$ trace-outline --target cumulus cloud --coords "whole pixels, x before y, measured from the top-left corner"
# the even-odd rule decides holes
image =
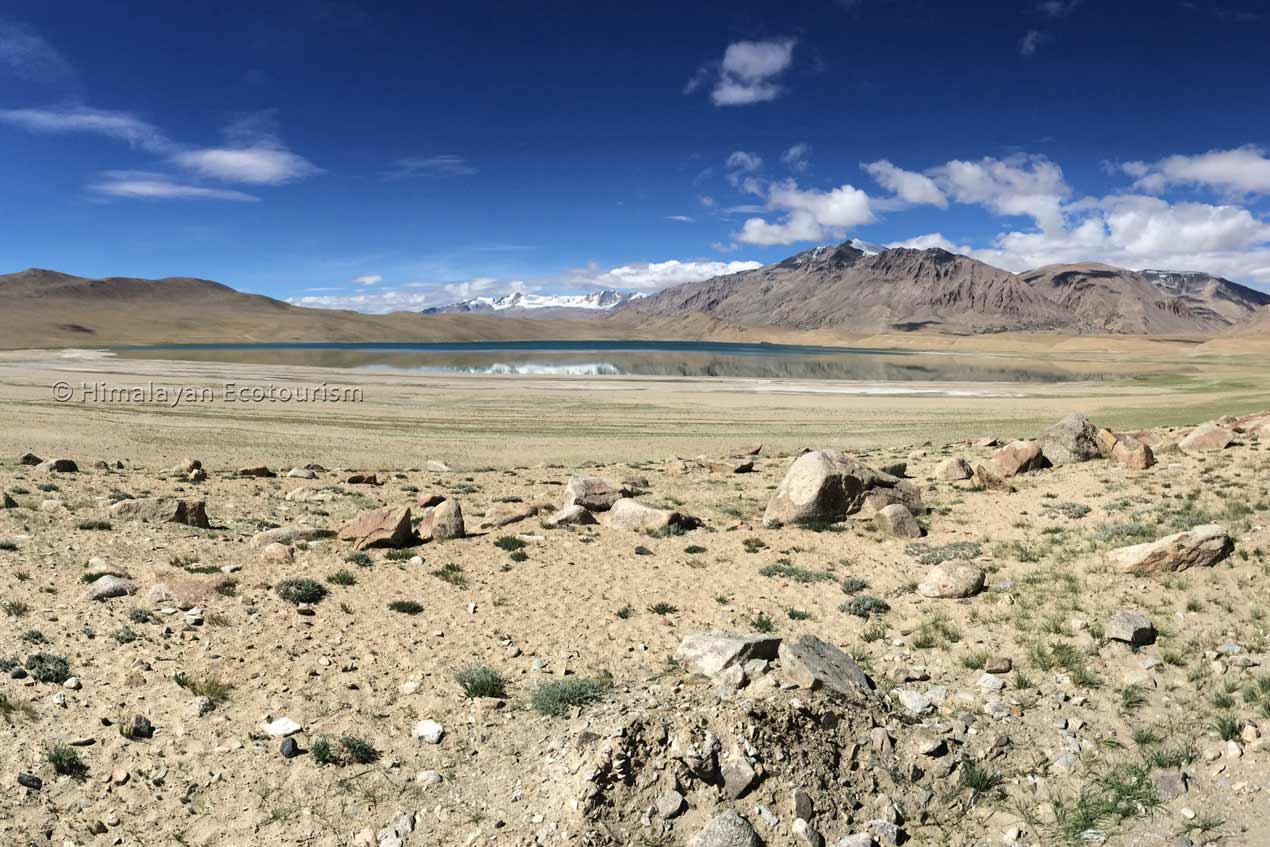
[[[65,57],[34,30],[20,22],[0,17],[0,66],[6,66],[14,73],[23,78],[41,82],[55,82],[75,78],[75,69]]]
[[[986,157],[978,161],[954,160],[927,172],[944,192],[958,202],[982,205],[999,214],[1032,217],[1041,229],[1059,230],[1064,226],[1063,201],[1072,194],[1059,165],[1042,156],[1020,154],[1002,159]]]
[[[811,146],[805,142],[800,142],[792,146],[782,153],[781,159],[784,164],[792,170],[799,172],[805,172],[810,166],[810,156]]]
[[[726,49],[722,61],[715,67],[708,66],[702,69],[685,85],[685,93],[692,93],[707,84],[711,84],[711,100],[717,106],[739,106],[775,100],[783,91],[779,79],[792,64],[795,39],[787,38],[767,41],[741,41],[730,44]]]
[[[932,178],[923,174],[902,169],[884,159],[862,165],[864,170],[883,188],[892,192],[902,202],[914,205],[931,205],[946,209],[948,203],[947,198]]]
[[[841,238],[852,227],[872,222],[874,218],[867,193],[850,185],[844,185],[826,192],[800,189],[793,180],[771,185],[768,190],[766,209],[783,214],[775,221],[757,217],[747,219],[739,232],[732,237],[738,242],[759,245],[789,244],[802,241],[822,241],[828,238]]]
[[[1126,163],[1121,166],[1124,173],[1136,179],[1134,186],[1139,190],[1155,194],[1177,185],[1184,185],[1208,188],[1233,196],[1248,194],[1270,194],[1270,159],[1263,148],[1249,145],[1227,150],[1213,150],[1197,155],[1173,155],[1151,164],[1139,161]]]
[[[673,259],[661,262],[633,263],[613,268],[595,275],[584,274],[590,285],[599,288],[615,288],[642,291],[653,291],[679,284],[698,281],[760,267],[760,263],[752,261],[733,261],[729,262],[692,260],[684,261]]]
[[[479,172],[477,168],[461,156],[449,154],[426,157],[414,157],[397,159],[385,176],[394,179],[402,179],[422,177],[455,177],[473,175]]]
[[[89,190],[98,195],[120,198],[156,200],[181,200],[206,199],[245,202],[256,202],[259,198],[240,191],[199,186],[178,182],[169,176],[159,173],[128,171],[106,171],[98,181],[89,185]]]

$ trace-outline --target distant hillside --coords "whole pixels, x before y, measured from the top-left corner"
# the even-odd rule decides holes
[[[693,311],[744,324],[773,325],[798,329],[845,328],[859,332],[876,332],[929,330],[974,333],[1065,328],[1071,324],[1071,315],[1014,274],[945,250],[892,249],[869,254],[848,243],[835,247],[815,248],[769,266],[700,282],[681,285],[624,307],[622,311],[664,316]]]

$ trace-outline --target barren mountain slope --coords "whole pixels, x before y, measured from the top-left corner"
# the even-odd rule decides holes
[[[738,323],[758,325],[769,324],[800,329],[848,327],[853,331],[870,331],[931,329],[958,332],[985,332],[1070,327],[1073,316],[1014,275],[978,261],[941,250],[894,249],[871,255],[845,245],[817,248],[763,268],[676,287],[623,308],[622,312],[667,315],[695,311]]]

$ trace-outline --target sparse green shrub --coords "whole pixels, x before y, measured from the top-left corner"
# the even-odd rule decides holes
[[[297,605],[302,604],[316,604],[326,597],[328,592],[325,586],[315,580],[308,578],[291,578],[278,583],[275,589],[279,597],[286,601]]]
[[[853,597],[839,606],[840,610],[846,613],[866,620],[873,615],[879,615],[888,612],[891,607],[882,599],[872,595],[861,594]]]
[[[57,655],[40,652],[28,657],[24,665],[31,677],[41,682],[57,684],[63,683],[71,676],[69,664],[66,658]]]
[[[67,776],[77,781],[83,781],[87,777],[88,766],[84,763],[75,749],[65,744],[58,743],[49,746],[46,751],[46,759],[57,774]]]
[[[600,699],[610,686],[606,679],[594,678],[568,678],[561,680],[543,683],[534,693],[531,702],[534,709],[543,715],[556,716],[564,714],[568,709],[584,707]]]
[[[346,569],[341,569],[325,577],[328,583],[343,586],[351,586],[357,583],[356,575],[352,572]]]
[[[457,670],[454,675],[455,679],[463,690],[465,696],[469,698],[502,698],[506,696],[506,681],[495,669],[483,665],[475,664]]]
[[[457,563],[447,563],[440,568],[432,571],[431,574],[441,580],[459,588],[466,588],[468,584],[466,576],[464,572],[463,566]]]
[[[409,600],[395,600],[388,603],[388,608],[393,611],[411,616],[421,614],[424,610],[423,605],[415,601]]]

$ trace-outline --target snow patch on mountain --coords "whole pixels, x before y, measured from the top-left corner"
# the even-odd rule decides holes
[[[517,292],[501,296],[469,298],[449,304],[426,308],[421,313],[429,314],[496,312],[512,310],[565,309],[582,309],[598,311],[611,310],[630,301],[642,298],[647,294],[626,292],[613,289],[603,289],[580,295],[552,295]]]

